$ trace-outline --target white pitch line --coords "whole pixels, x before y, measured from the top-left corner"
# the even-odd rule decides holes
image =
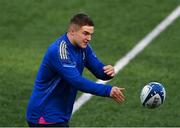
[[[170,13],[162,22],[158,25],[147,35],[140,41],[137,44],[134,48],[127,53],[124,57],[117,61],[114,67],[115,68],[115,72],[116,74],[121,70],[134,58],[147,46],[151,43],[153,39],[154,39],[162,32],[179,17],[180,17],[180,6],[178,6],[175,10]],[[91,99],[93,95],[88,93],[83,93],[76,101],[74,104],[73,111],[72,113],[74,114],[81,106]],[[97,80],[96,84],[97,83],[105,84],[110,81],[107,81]]]

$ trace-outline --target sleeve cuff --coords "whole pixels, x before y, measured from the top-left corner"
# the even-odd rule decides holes
[[[104,85],[107,87],[106,94],[107,97],[110,97],[110,95],[112,87],[111,85]]]

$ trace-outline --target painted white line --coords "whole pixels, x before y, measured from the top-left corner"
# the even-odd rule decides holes
[[[114,67],[115,69],[116,74],[121,70],[134,58],[147,46],[151,43],[153,39],[154,39],[162,32],[179,17],[180,17],[180,6],[179,6],[169,15],[158,25],[147,35],[140,41],[139,41],[135,47],[131,50],[121,59],[117,61]],[[84,104],[91,99],[93,95],[87,93],[83,93],[76,101],[74,104],[73,112],[72,112],[73,114]],[[105,84],[110,81],[106,81],[98,80],[97,83]]]

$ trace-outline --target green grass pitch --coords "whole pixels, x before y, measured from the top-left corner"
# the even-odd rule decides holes
[[[92,39],[91,44],[97,55],[105,64],[113,64],[122,57],[140,40],[158,24],[174,9],[180,4],[180,0],[125,0],[48,0],[0,0],[0,116],[0,126],[27,126],[25,119],[26,108],[32,90],[35,77],[40,63],[44,53],[49,44],[66,31],[66,27],[71,16],[77,12],[82,11],[87,12],[93,19],[95,23],[95,35]],[[92,126],[96,127],[103,126],[165,126],[180,126],[180,101],[179,89],[180,81],[179,77],[180,69],[180,35],[180,18],[179,18],[163,32],[141,53],[133,60],[121,71],[117,74],[110,84],[126,88],[125,95],[127,100],[122,104],[118,104],[108,98],[104,98],[95,96],[74,114],[70,122],[70,126]],[[151,81],[157,81],[163,83],[166,89],[167,95],[165,103],[157,109],[146,109],[141,106],[139,97],[142,86]],[[97,81],[86,69],[83,75],[92,80]]]

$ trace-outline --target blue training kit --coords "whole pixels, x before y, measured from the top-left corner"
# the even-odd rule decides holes
[[[105,65],[99,61],[89,44],[88,44],[86,48],[80,48],[73,45],[69,40],[66,33],[59,38],[49,46],[43,59],[38,72],[35,82],[33,91],[31,96],[27,110],[27,121],[36,124],[38,124],[39,119],[42,117],[44,118],[46,122],[68,122],[71,116],[72,112],[73,106],[76,96],[78,90],[100,96],[109,97],[112,86],[109,85],[99,84],[82,77],[82,73],[85,66],[89,70],[98,78],[104,80],[108,80],[112,78],[104,73],[103,68]]]

